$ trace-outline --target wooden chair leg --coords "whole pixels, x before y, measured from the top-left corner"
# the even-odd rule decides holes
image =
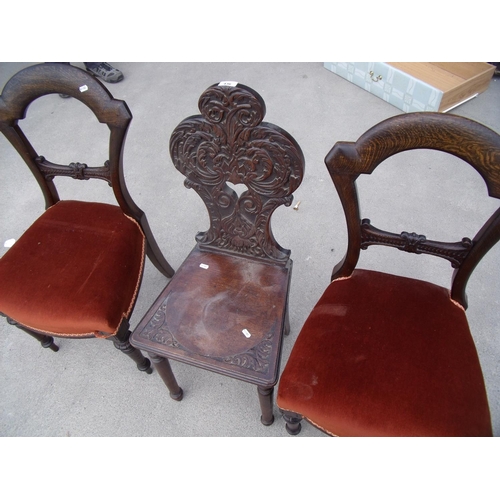
[[[57,352],[60,348],[54,343],[54,339],[53,337],[35,333],[36,332],[27,332],[35,338],[40,341],[41,345],[43,348],[47,348],[53,351],[53,352]]]
[[[282,411],[283,417],[286,423],[286,431],[291,435],[298,435],[301,430],[301,423],[300,423],[303,418],[301,415],[292,412]]]
[[[54,343],[54,339],[53,337],[25,330],[25,331],[38,340],[43,348],[47,348],[53,351],[53,352],[57,352],[60,348]]]
[[[10,318],[6,317],[8,323],[17,327],[27,333],[34,338],[38,340],[43,348],[47,348],[55,352],[59,351],[59,347],[54,343],[54,339],[53,337],[29,330]]]
[[[267,426],[271,425],[274,421],[273,408],[273,397],[274,387],[266,387],[258,386],[257,389],[262,413],[261,418],[261,423]]]
[[[153,353],[148,353],[155,366],[158,372],[168,389],[170,394],[171,398],[177,401],[181,401],[183,397],[183,390],[179,386],[174,375],[169,362],[166,358],[157,355]]]
[[[116,348],[131,358],[136,364],[139,371],[143,371],[147,373],[147,374],[151,374],[153,370],[152,371],[151,363],[149,359],[143,356],[142,352],[131,345],[128,339],[121,339],[116,336],[112,338],[113,342]]]

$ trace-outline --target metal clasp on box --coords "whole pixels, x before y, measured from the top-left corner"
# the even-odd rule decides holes
[[[374,72],[372,71],[369,72],[370,77],[373,82],[377,82],[381,80],[382,80],[382,76],[380,75],[374,78]]]

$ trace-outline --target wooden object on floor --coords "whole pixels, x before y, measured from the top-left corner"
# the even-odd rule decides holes
[[[17,326],[41,342],[42,346],[58,351],[52,337],[83,338],[98,337],[112,339],[116,348],[129,356],[141,371],[152,373],[151,362],[129,343],[129,320],[133,310],[142,278],[145,254],[167,278],[175,273],[162,254],[151,231],[145,214],[132,200],[124,180],[122,156],[126,134],[132,116],[125,102],[113,98],[104,85],[84,70],[62,63],[48,63],[29,67],[16,74],[7,82],[0,97],[0,130],[16,149],[28,166],[39,184],[45,199],[46,210],[26,231],[0,260],[0,314],[7,317],[9,323]],[[21,129],[18,121],[24,119],[30,103],[48,94],[61,94],[79,100],[91,110],[99,121],[109,126],[109,158],[99,167],[77,162],[66,165],[59,165],[38,154]],[[86,201],[60,200],[54,180],[59,175],[79,180],[100,179],[110,184],[118,205]]]
[[[264,122],[265,104],[259,94],[244,85],[224,82],[207,89],[199,99],[200,115],[189,117],[180,123],[171,135],[170,152],[175,167],[186,176],[185,185],[198,193],[206,205],[210,220],[210,228],[196,236],[197,244],[132,334],[131,341],[133,345],[150,353],[158,359],[172,359],[257,385],[263,424],[270,425],[273,421],[273,389],[278,380],[283,333],[288,333],[288,297],[292,267],[289,250],[283,248],[275,241],[270,224],[272,213],[281,205],[290,206],[293,194],[303,178],[304,160],[300,147],[291,136],[277,126]],[[174,399],[179,399],[178,385],[169,372],[164,375],[160,372]],[[245,191],[238,195],[233,187],[242,184]]]
[[[480,364],[465,312],[467,305],[465,290],[469,277],[482,258],[500,240],[500,209],[496,210],[474,237],[455,242],[432,241],[414,232],[393,233],[379,229],[361,217],[355,182],[361,174],[370,174],[386,159],[398,153],[413,149],[433,149],[456,156],[472,166],[485,181],[489,196],[500,199],[500,135],[478,123],[462,117],[432,113],[412,113],[391,118],[371,128],[354,143],[338,142],[328,154],[325,161],[344,208],[348,233],[348,246],[346,256],[334,269],[331,282],[307,319],[295,343],[280,380],[276,402],[284,413],[288,433],[298,434],[303,417],[329,434],[343,436],[490,436],[492,432],[487,396]],[[449,260],[454,271],[450,289],[424,281],[371,270],[357,268],[360,251],[374,245],[384,245],[415,254],[425,253]],[[428,206],[432,199],[421,203]]]

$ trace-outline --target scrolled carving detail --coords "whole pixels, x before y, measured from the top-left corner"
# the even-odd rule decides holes
[[[157,343],[171,347],[182,348],[178,342],[174,338],[172,334],[168,329],[166,325],[166,303],[163,303],[158,309],[145,328],[140,332],[140,336]]]
[[[473,243],[469,238],[465,237],[459,242],[442,242],[429,240],[423,235],[419,235],[413,232],[411,233],[403,231],[400,235],[384,231],[372,226],[369,219],[363,219],[361,222],[361,248],[366,249],[371,245],[381,245],[390,246],[406,252],[418,254],[429,254],[449,260],[453,268],[458,268],[467,256],[472,248]]]
[[[414,232],[410,233],[403,231],[400,235],[403,246],[401,250],[412,253],[419,253],[419,246],[426,241],[426,237],[423,235],[419,235]]]
[[[221,361],[257,372],[266,373],[269,368],[269,359],[272,352],[272,336],[271,334],[258,345],[244,353],[226,357],[221,359]]]
[[[35,159],[36,164],[46,180],[53,180],[55,176],[61,176],[70,177],[77,180],[88,180],[92,178],[95,178],[107,181],[111,186],[111,170],[109,161],[105,161],[104,166],[98,167],[88,167],[86,163],[73,162],[68,165],[60,165],[49,162],[42,156],[40,156]]]
[[[87,180],[90,178],[85,174],[87,168],[88,170],[88,165],[77,162],[75,163],[70,163],[69,165],[69,169],[73,172],[70,175],[72,178],[82,180]]]
[[[271,333],[256,346],[243,353],[223,357],[209,356],[211,358],[226,364],[235,365],[259,373],[266,373],[269,368],[269,361],[272,351],[272,346],[273,334]],[[184,351],[189,353],[189,350],[176,340],[174,336],[168,328],[166,314],[167,304],[165,301],[157,310],[149,322],[139,335],[144,338],[153,342]]]
[[[173,132],[170,142],[170,153],[175,167],[186,176],[185,187],[195,189],[206,205],[210,220],[210,229],[196,236],[199,245],[223,251],[240,253],[260,259],[270,259],[286,264],[289,257],[289,251],[282,249],[275,241],[270,228],[270,218],[275,209],[281,205],[290,205],[293,198],[292,194],[300,184],[303,176],[304,162],[301,150],[292,138],[280,128],[262,121],[265,113],[265,104],[258,94],[244,86],[229,87],[215,86],[210,88],[200,97],[199,107],[202,114],[185,119]],[[239,197],[227,183],[246,185],[247,190]]]

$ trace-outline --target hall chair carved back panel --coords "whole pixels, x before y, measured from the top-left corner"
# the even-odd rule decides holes
[[[185,177],[185,187],[194,189],[205,203],[209,215],[210,227],[196,236],[196,245],[132,335],[131,341],[136,347],[148,351],[162,376],[163,361],[169,358],[257,385],[262,414],[261,421],[267,426],[273,422],[273,389],[278,380],[283,333],[288,333],[288,296],[292,266],[290,250],[282,248],[275,239],[271,227],[271,216],[278,207],[291,205],[292,194],[301,183],[304,169],[304,159],[300,147],[290,135],[277,126],[264,122],[265,104],[260,95],[244,85],[223,82],[208,88],[199,99],[201,115],[191,116],[180,123],[172,133],[170,141],[170,155],[175,166]],[[172,397],[179,399],[179,388],[169,372],[164,378]],[[238,197],[236,185],[242,185],[243,191]]]
[[[369,175],[386,159],[403,151],[421,149],[437,150],[457,157],[475,169],[483,179],[490,197],[500,198],[500,136],[489,128],[463,117],[433,113],[412,113],[387,119],[367,131],[355,143],[337,142],[326,157],[325,162],[343,206],[347,225],[348,246],[346,255],[334,269],[331,282],[308,317],[295,343],[280,380],[276,402],[285,416],[287,432],[299,434],[303,417],[329,434],[341,436],[491,436],[492,427],[483,375],[465,312],[467,305],[465,289],[472,272],[483,257],[500,240],[500,209],[496,210],[475,236],[451,242],[432,241],[414,232],[394,233],[379,229],[361,217],[356,182],[360,175]],[[453,270],[450,289],[429,282],[382,272],[357,268],[360,251],[374,245],[384,245],[415,254],[427,254],[448,259]],[[426,200],[422,205],[429,205],[433,200]]]
[[[53,351],[59,350],[52,337],[85,338],[98,337],[111,339],[117,348],[133,359],[141,371],[152,372],[150,361],[129,343],[129,323],[142,279],[145,255],[167,277],[173,276],[174,271],[164,257],[151,231],[145,214],[133,201],[125,184],[122,159],[125,138],[132,116],[125,102],[113,98],[104,85],[84,70],[62,63],[47,63],[29,67],[14,75],[6,84],[0,97],[0,129],[29,167],[43,192],[46,210],[25,232],[0,260],[0,313],[12,324],[27,332]],[[24,119],[31,102],[48,94],[62,94],[78,100],[88,107],[99,121],[109,127],[109,156],[101,166],[89,166],[79,161],[67,165],[55,164],[37,152],[21,129],[19,122]],[[60,199],[54,180],[58,175],[80,180],[99,179],[109,183],[118,204]]]

